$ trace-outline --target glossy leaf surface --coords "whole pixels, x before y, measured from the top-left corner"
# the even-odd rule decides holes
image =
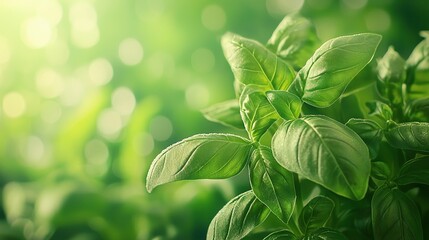
[[[374,121],[367,119],[359,119],[351,118],[345,125],[350,128],[358,134],[368,147],[371,159],[375,159],[377,157],[383,135],[382,129],[380,125],[379,125]]]
[[[233,176],[240,172],[245,165],[251,153],[251,146],[249,141],[241,137],[228,134],[199,134],[185,139],[167,148],[158,155],[152,163],[147,176],[147,188],[149,192],[158,185],[180,180],[201,179],[214,179],[225,178]]]
[[[294,81],[289,88],[289,91],[301,97],[303,101],[316,107],[327,107],[333,104],[340,96],[355,76],[370,62],[381,39],[381,35],[367,33],[345,36],[332,39],[324,43],[307,62],[303,68],[298,73]]]
[[[254,150],[250,163],[250,182],[254,193],[258,198],[262,202],[281,220],[286,223],[288,222],[295,208],[296,202],[296,195],[293,174],[285,169],[277,163],[273,156],[271,151],[268,147],[260,146],[259,148]]]
[[[217,214],[212,220],[208,229],[207,240],[233,240],[240,239],[247,235],[251,230],[263,222],[269,214],[269,209],[255,197],[252,191],[248,191],[239,195],[227,203]]]
[[[236,35],[237,34],[227,33],[222,38],[222,47],[226,58],[231,68],[236,80],[246,85],[251,84],[261,85],[267,88],[267,90],[286,90],[293,80],[295,76],[295,73],[292,67],[269,50],[259,42]]]
[[[330,219],[335,206],[334,202],[330,199],[323,196],[319,196],[312,199],[303,209],[299,218],[299,224],[300,228],[303,233],[310,233],[320,228],[325,226]]]
[[[288,121],[281,125],[274,136],[272,143],[273,155],[283,167],[325,187],[338,194],[345,197],[358,200],[363,198],[367,190],[369,176],[370,174],[370,162],[368,149],[365,144],[353,130],[338,122],[325,116],[306,116],[296,120]]]
[[[298,118],[301,112],[302,102],[299,97],[291,93],[284,91],[277,90],[273,91],[268,91],[266,94],[267,98],[272,105],[280,116],[286,120],[290,120]]]
[[[255,85],[247,85],[244,89],[241,95],[239,100],[241,112],[241,116],[245,126],[250,138],[255,141],[258,141],[260,138],[275,121],[280,118],[276,111],[267,99],[265,95],[264,90],[262,87]]]
[[[385,132],[385,136],[389,144],[394,147],[398,148],[418,151],[429,152],[429,123],[415,122],[407,122],[409,123],[394,124],[388,128]]]
[[[320,44],[314,27],[309,20],[297,14],[290,14],[285,17],[274,31],[271,37],[268,41],[267,46],[270,49],[282,58],[293,63],[296,67],[302,67],[311,56]]]
[[[423,238],[420,214],[415,204],[407,195],[396,188],[392,188],[384,186],[377,189],[373,196],[371,205],[372,209],[372,222],[374,234],[374,238],[377,240],[389,240],[393,239],[414,240],[422,240]]]

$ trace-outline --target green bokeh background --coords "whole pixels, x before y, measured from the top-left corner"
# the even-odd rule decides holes
[[[186,137],[199,133],[235,131],[204,120],[199,110],[214,103],[233,98],[233,77],[222,53],[220,38],[225,32],[230,31],[265,43],[285,14],[299,11],[314,22],[318,35],[323,41],[340,35],[374,31],[384,36],[377,53],[379,58],[391,44],[405,59],[420,40],[419,31],[429,29],[429,4],[424,0],[405,1],[385,0],[261,0],[257,1],[197,0],[2,0],[0,5],[0,239],[203,239],[210,220],[229,199],[248,188],[247,177],[243,174],[228,180],[181,182],[163,186],[148,194],[144,188],[146,172],[151,161],[163,148]]]

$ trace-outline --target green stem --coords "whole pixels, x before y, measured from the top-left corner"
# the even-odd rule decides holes
[[[296,196],[296,203],[294,211],[292,217],[288,223],[288,225],[290,229],[294,234],[298,236],[302,236],[302,232],[300,230],[298,226],[298,219],[303,207],[303,203],[301,189],[299,178],[297,174],[293,172],[295,190]]]

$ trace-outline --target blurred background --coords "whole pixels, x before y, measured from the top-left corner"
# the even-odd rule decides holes
[[[228,30],[265,43],[277,25],[286,14],[299,11],[314,22],[318,35],[323,41],[336,36],[361,32],[376,32],[384,36],[377,53],[379,58],[391,44],[405,59],[420,40],[419,31],[429,29],[429,4],[424,0],[403,1],[387,0],[262,0],[258,1],[236,0],[109,0],[0,0],[0,239],[71,239],[75,240],[108,239],[204,239],[209,222],[219,209],[232,197],[249,188],[245,173],[228,180],[181,182],[162,186],[149,195],[144,188],[146,172],[153,158],[168,145],[197,133],[222,132],[242,133],[209,122],[203,118],[199,110],[215,103],[234,97],[232,74],[222,54],[219,38]]]

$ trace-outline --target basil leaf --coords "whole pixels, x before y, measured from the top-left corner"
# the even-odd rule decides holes
[[[347,238],[341,233],[335,230],[326,228],[321,228],[319,229],[309,236],[303,238],[303,240],[347,240]]]
[[[370,162],[368,149],[365,144],[356,133],[344,125],[332,119],[325,116],[306,116],[300,119],[288,121],[281,125],[274,136],[272,142],[273,155],[281,165],[287,169],[323,186],[339,195],[352,199],[359,200],[364,197],[367,189],[370,172]]]
[[[387,99],[389,99],[393,104],[397,105],[402,103],[402,84],[405,79],[405,60],[395,51],[393,47],[389,47],[388,51],[386,53],[383,58],[377,61],[377,76],[378,74],[377,88],[381,95]]]
[[[279,25],[274,31],[271,37],[268,41],[267,46],[270,49],[282,58],[294,64],[293,66],[302,67],[320,44],[320,42],[318,38],[314,27],[309,20],[297,14],[290,14],[283,19]]]
[[[381,35],[367,33],[345,36],[332,39],[324,43],[307,62],[303,68],[298,73],[288,91],[298,96],[302,97],[303,101],[316,107],[327,107],[333,104],[340,96],[354,77],[370,62],[381,39]]]
[[[417,45],[409,57],[406,62],[407,68],[407,86],[408,96],[412,99],[416,99],[428,96],[429,92],[429,37],[424,35],[425,39]]]
[[[238,128],[243,130],[244,126],[240,114],[240,108],[237,100],[233,99],[235,100],[230,100],[213,105],[201,111],[205,118],[211,121],[223,124],[223,125]]]
[[[385,132],[385,136],[389,144],[394,147],[401,149],[405,149],[418,151],[429,152],[429,123],[413,122],[407,122],[409,123],[394,124],[388,128]]]
[[[236,80],[246,85],[253,84],[264,86],[269,90],[286,90],[295,77],[295,73],[292,67],[269,50],[260,43],[256,41],[242,37],[238,35],[230,33],[226,33],[222,38],[222,45],[225,57],[230,65]]]
[[[392,174],[392,172],[388,164],[384,162],[380,161],[374,161],[376,162],[371,162],[371,177],[373,177],[380,180],[387,180],[391,178]]]
[[[413,121],[429,122],[429,98],[421,98],[423,99],[418,99],[413,101],[407,106],[406,111],[406,116]]]
[[[277,217],[285,223],[287,223],[295,209],[296,201],[296,195],[293,174],[285,169],[277,163],[273,156],[271,151],[268,147],[260,146],[259,148],[254,150],[249,166],[250,170],[250,182],[254,193],[260,201],[264,203]]]
[[[378,101],[371,101],[366,103],[367,108],[368,106],[369,111],[369,115],[373,117],[383,128],[387,128],[387,121],[392,119],[393,113],[392,109],[386,104],[382,102]]]
[[[267,99],[268,99],[271,104],[282,118],[289,120],[298,118],[301,112],[302,102],[299,97],[291,93],[284,91],[278,90],[274,90],[276,91],[270,91],[266,92]]]
[[[424,156],[422,157],[416,158],[408,161],[401,167],[398,178],[396,180],[397,184],[404,185],[416,183],[429,185],[429,156]]]
[[[351,118],[345,125],[350,128],[358,134],[368,147],[371,159],[375,159],[377,156],[379,151],[380,145],[383,135],[382,129],[380,125],[379,125],[374,121],[367,119],[359,119]]]
[[[269,235],[262,240],[298,240],[299,238],[292,233],[287,230],[282,230],[280,231],[274,232]]]
[[[207,236],[207,240],[226,240],[230,239],[233,240],[240,239],[247,235],[254,228],[263,222],[269,214],[269,209],[255,197],[252,191],[248,191],[239,195],[230,201],[218,212],[209,225]]]
[[[334,202],[330,198],[323,196],[319,196],[314,198],[303,208],[301,213],[299,217],[299,226],[301,230],[304,234],[312,232],[320,228],[325,226],[330,219],[335,206]]]
[[[239,173],[245,165],[250,155],[252,147],[248,140],[238,136],[227,134],[199,134],[185,139],[167,148],[158,155],[152,163],[148,173],[146,187],[149,192],[157,186],[167,183],[180,180],[201,179],[215,179],[231,177]]]
[[[245,126],[250,138],[254,141],[258,141],[261,137],[274,122],[280,117],[272,106],[267,99],[265,95],[264,90],[262,87],[255,85],[247,85],[243,91],[241,95],[239,100],[241,111],[241,116]]]
[[[372,212],[372,222],[374,234],[374,239],[379,240],[404,239],[422,240],[423,239],[420,213],[416,205],[407,195],[396,188],[391,188],[387,186],[384,186],[377,189],[374,194],[371,202]]]

